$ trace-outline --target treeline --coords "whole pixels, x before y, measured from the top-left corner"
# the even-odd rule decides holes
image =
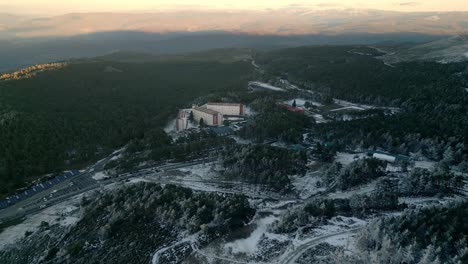
[[[317,92],[328,94],[332,97],[357,102],[387,106],[399,106],[406,101],[422,94],[428,85],[434,85],[448,87],[458,91],[465,83],[466,79],[460,79],[458,75],[463,74],[468,74],[468,62],[443,64],[432,62],[408,62],[396,64],[392,67],[386,65],[380,60],[375,58],[377,54],[373,48],[361,47],[374,56],[367,56],[349,52],[356,46],[310,46],[279,50],[257,54],[255,60],[266,72],[264,78],[269,79],[280,76],[284,76],[294,83]]]
[[[368,228],[361,233],[357,243],[359,251],[355,256],[349,256],[343,259],[343,263],[360,263],[364,264],[377,263],[398,264],[403,263],[414,264],[445,263],[449,264],[468,263],[468,229],[467,225],[468,203],[465,201],[451,204],[447,207],[435,207],[422,209],[419,211],[406,211],[399,217],[388,217],[374,221]]]
[[[137,168],[140,163],[151,161],[157,163],[166,161],[173,162],[180,162],[193,160],[210,155],[216,157],[223,147],[235,144],[235,140],[231,138],[217,136],[204,130],[197,132],[189,132],[188,134],[181,136],[174,140],[161,129],[159,128],[148,131],[142,139],[134,139],[127,145],[122,158],[108,162],[105,167],[106,171],[111,169],[118,173],[123,173],[131,171]]]
[[[214,239],[221,237],[234,230],[243,226],[250,221],[256,211],[250,207],[247,197],[235,195],[220,195],[212,193],[193,192],[192,190],[170,185],[163,187],[157,184],[142,183],[128,186],[111,191],[107,190],[92,197],[83,199],[81,206],[81,219],[74,227],[64,229],[58,225],[54,226],[43,225],[39,231],[24,239],[20,246],[2,250],[0,256],[0,263],[91,263],[149,263],[155,251],[180,240],[181,237],[198,233],[198,241],[201,245],[205,245]],[[168,256],[163,256],[162,263],[171,263],[176,260],[182,260],[193,251],[190,245],[181,244],[181,247],[175,247]],[[62,230],[63,234],[57,236],[57,229]]]
[[[6,73],[0,74],[0,81],[12,80],[16,80],[24,78],[29,78],[40,72],[47,70],[59,69],[60,68],[64,67],[68,64],[66,63],[49,63],[45,64],[41,64],[35,65],[18,70],[10,73]]]
[[[364,184],[368,183],[380,177],[385,175],[385,170],[387,165],[385,162],[372,158],[362,159],[353,162],[345,167],[344,167],[339,163],[335,162],[329,166],[323,175],[323,180],[326,185],[331,186],[335,186],[339,189],[344,191],[350,188]]]
[[[399,186],[399,193],[403,196],[423,196],[446,195],[457,193],[459,189],[464,187],[463,176],[454,174],[453,172],[450,172],[448,168],[440,168],[440,167],[433,171],[431,171],[426,169],[416,168],[409,173],[404,174],[400,179]]]
[[[451,172],[449,167],[443,163],[439,163],[434,170],[415,168],[409,172],[398,175],[397,184],[393,186],[393,191],[399,194],[399,196],[418,196],[451,195],[458,192],[458,190],[464,187],[463,176]],[[367,158],[354,161],[345,167],[336,161],[326,168],[322,174],[322,182],[330,188],[336,188],[342,191],[345,191],[357,186],[369,183],[375,180],[387,175],[386,169],[387,163],[373,158]]]
[[[0,82],[0,106],[2,107],[0,121],[0,197],[4,196],[23,186],[26,181],[35,179],[40,175],[70,168],[81,168],[90,162],[94,161],[134,140],[142,139],[153,130],[164,126],[171,116],[175,115],[179,107],[187,106],[197,97],[206,94],[244,90],[251,71],[251,65],[246,62],[225,63],[209,62],[174,62],[138,64],[91,61],[90,62],[70,63],[67,67],[45,72],[32,78],[4,82]],[[109,65],[122,72],[110,72],[105,70]]]
[[[289,210],[271,228],[273,232],[280,233],[289,233],[297,231],[298,229],[309,230],[327,223],[327,221],[336,216],[354,216],[361,217],[366,216],[372,213],[376,213],[386,211],[392,211],[400,209],[401,205],[399,205],[397,188],[395,187],[396,183],[393,179],[387,178],[382,178],[377,182],[375,190],[368,194],[355,194],[348,198],[340,198],[336,199],[330,198],[316,198],[310,201],[305,204]]]
[[[290,143],[298,143],[302,142],[303,129],[311,126],[311,119],[305,115],[300,113],[290,112],[284,107],[277,105],[274,100],[270,98],[260,99],[253,102],[251,106],[253,111],[255,111],[255,115],[251,121],[239,131],[240,136],[244,138],[253,139],[258,142],[262,142],[266,140],[279,140]]]
[[[256,184],[264,185],[276,191],[288,191],[292,188],[289,176],[296,175],[302,175],[306,172],[307,154],[302,151],[296,151],[264,145],[234,145],[224,149],[221,155],[221,161],[224,168],[224,176],[230,179],[234,179]]]

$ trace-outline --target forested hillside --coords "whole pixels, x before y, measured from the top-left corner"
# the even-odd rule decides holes
[[[107,190],[81,202],[81,218],[78,223],[69,229],[62,227],[58,224],[50,226],[44,222],[41,227],[41,231],[23,239],[20,247],[13,247],[0,251],[0,263],[7,263],[117,263],[149,263],[154,252],[191,235],[202,245],[207,243],[249,223],[256,210],[251,208],[246,197],[238,195],[220,195],[213,193],[193,192],[192,190],[170,185],[163,187],[157,184],[143,183],[123,187],[112,191]],[[160,261],[164,263],[180,263],[175,260],[184,259],[193,252],[189,244],[180,243],[180,247],[186,249],[173,254],[168,254]]]
[[[468,202],[460,202],[447,208],[445,207],[440,208],[436,207],[424,209],[416,212],[412,211],[405,212],[401,217],[390,217],[378,220],[371,224],[366,230],[362,232],[358,242],[359,254],[348,258],[344,263],[396,263],[468,263],[468,230],[467,226],[468,216]]]
[[[66,67],[49,72],[44,72],[28,79],[4,81],[0,82],[0,196],[3,196],[39,175],[82,165],[87,162],[94,161],[108,152],[124,145],[132,139],[144,137],[146,132],[165,125],[171,115],[175,115],[178,107],[188,105],[197,97],[215,92],[245,89],[252,67],[249,62],[238,62],[223,63],[215,61],[184,61],[179,58],[174,63],[167,59],[163,62],[129,63],[96,60],[69,63]]]
[[[264,78],[271,81],[280,76],[301,87],[313,91],[317,98],[335,98],[379,106],[390,106],[402,108],[398,114],[392,115],[381,113],[365,119],[358,119],[347,122],[333,122],[314,126],[314,135],[319,137],[330,145],[339,148],[349,147],[354,148],[373,148],[380,147],[392,152],[406,154],[410,152],[419,153],[435,161],[445,160],[450,165],[459,165],[464,168],[468,168],[468,93],[464,87],[468,87],[468,62],[444,64],[433,62],[409,62],[387,65],[377,57],[383,54],[372,48],[351,46],[322,46],[320,47],[304,47],[261,53],[256,56],[256,60],[265,70]]]

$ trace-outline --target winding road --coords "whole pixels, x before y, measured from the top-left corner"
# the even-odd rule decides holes
[[[282,264],[292,264],[296,262],[306,251],[315,246],[326,241],[328,239],[338,237],[344,235],[348,235],[354,234],[361,230],[361,228],[356,228],[352,229],[343,231],[318,237],[298,247],[293,251],[289,253],[288,253],[277,263]]]

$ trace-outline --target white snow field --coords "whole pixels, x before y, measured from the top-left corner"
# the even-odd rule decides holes
[[[50,225],[59,224],[66,227],[75,225],[79,219],[79,205],[82,195],[78,195],[64,202],[48,208],[36,214],[28,216],[23,222],[17,225],[6,228],[3,232],[0,233],[0,250],[7,245],[12,244],[23,237],[27,231],[34,232],[38,229],[42,222],[46,222]]]

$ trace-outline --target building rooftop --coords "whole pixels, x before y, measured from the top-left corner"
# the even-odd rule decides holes
[[[209,109],[200,107],[196,107],[192,109],[198,111],[213,115],[215,115],[219,114],[219,112]]]
[[[237,103],[214,103],[210,102],[205,105],[211,105],[226,106],[240,106],[243,104]]]

